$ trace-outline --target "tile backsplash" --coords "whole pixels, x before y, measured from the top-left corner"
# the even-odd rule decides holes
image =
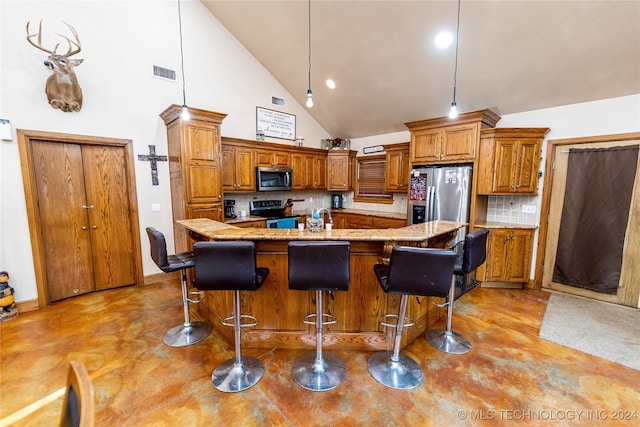
[[[273,199],[285,201],[290,198],[294,200],[294,211],[306,211],[312,198],[314,206],[323,206],[327,208],[331,206],[331,192],[323,191],[294,191],[289,192],[239,193],[225,193],[225,198],[235,200],[235,210],[238,215],[242,209],[249,212],[249,201]],[[487,220],[515,224],[535,225],[537,213],[523,213],[523,206],[537,206],[537,196],[489,196],[488,203]],[[381,212],[406,213],[407,195],[403,194],[394,194],[394,204],[376,204],[353,202],[353,192],[345,192],[344,208],[371,210]]]
[[[311,204],[310,202],[312,198],[314,206],[321,206],[329,208],[331,205],[331,196],[332,192],[324,191],[293,191],[291,192],[271,192],[249,193],[225,193],[225,199],[231,199],[235,200],[235,211],[238,216],[241,210],[246,210],[249,214],[249,202],[252,200],[282,200],[293,199],[293,209],[297,211],[305,211]],[[339,192],[345,195],[343,204],[344,208],[371,210],[376,211],[383,212],[406,213],[407,205],[407,196],[403,194],[395,194],[393,204],[382,204],[360,203],[353,201],[353,192]]]
[[[537,196],[488,196],[487,220],[512,224],[518,224],[535,225],[537,216],[536,212],[528,213],[523,212],[523,206],[534,206],[537,210]]]

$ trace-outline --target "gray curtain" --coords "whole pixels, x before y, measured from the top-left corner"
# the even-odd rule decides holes
[[[553,277],[554,282],[591,290],[596,292],[615,295],[618,287],[623,254],[623,248],[637,166],[639,145],[597,149],[571,149],[569,153],[567,179]]]

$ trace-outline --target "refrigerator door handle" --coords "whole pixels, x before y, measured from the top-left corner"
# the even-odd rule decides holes
[[[430,187],[428,186],[426,187],[425,198],[425,207],[424,222],[426,222],[430,221]]]
[[[435,216],[436,192],[436,188],[435,186],[431,186],[431,198],[430,217],[430,221],[436,220]]]
[[[433,201],[434,193],[434,187],[432,186],[428,186],[427,189],[427,198],[426,209],[425,220],[426,222],[434,220],[433,219],[433,209],[434,199]]]

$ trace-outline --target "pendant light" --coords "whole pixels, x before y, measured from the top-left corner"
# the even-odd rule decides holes
[[[181,116],[182,120],[189,121],[191,117],[187,107],[186,100],[185,80],[184,65],[183,41],[182,30],[181,7],[181,1],[179,0],[178,1],[179,26],[180,42],[181,69],[182,75],[182,82],[183,102]]]
[[[449,113],[449,118],[453,119],[457,117],[458,113],[456,99],[457,74],[458,60],[459,37],[460,21],[460,8],[461,0],[458,0],[457,22],[456,43],[455,61],[454,76],[453,99]]]
[[[311,88],[311,0],[309,0],[308,3],[308,85],[306,105],[308,109],[313,107],[313,94]]]

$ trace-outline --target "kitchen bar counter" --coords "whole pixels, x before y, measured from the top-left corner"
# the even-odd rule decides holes
[[[257,265],[270,268],[270,274],[259,291],[242,293],[242,313],[256,316],[259,322],[256,327],[245,329],[242,334],[243,346],[250,348],[303,348],[310,349],[315,347],[315,327],[302,323],[303,317],[314,311],[313,292],[288,290],[288,242],[296,240],[339,240],[351,242],[350,291],[333,293],[335,299],[326,297],[324,311],[337,316],[337,324],[326,326],[323,346],[328,349],[355,350],[379,350],[392,348],[392,334],[379,324],[378,319],[385,314],[397,312],[400,297],[382,292],[373,272],[373,265],[387,261],[394,245],[444,247],[465,223],[438,221],[394,229],[360,230],[334,229],[330,232],[314,233],[288,229],[244,229],[207,219],[189,219],[176,222],[188,229],[193,240],[249,240],[255,242],[257,251]],[[210,320],[217,332],[233,343],[233,328],[221,327],[221,320],[232,313],[232,292],[227,291],[206,292],[205,299],[197,307],[201,316]],[[407,314],[417,324],[406,330],[403,346],[412,341],[443,316],[444,310],[431,304],[428,298],[421,298],[421,304],[411,297]]]

